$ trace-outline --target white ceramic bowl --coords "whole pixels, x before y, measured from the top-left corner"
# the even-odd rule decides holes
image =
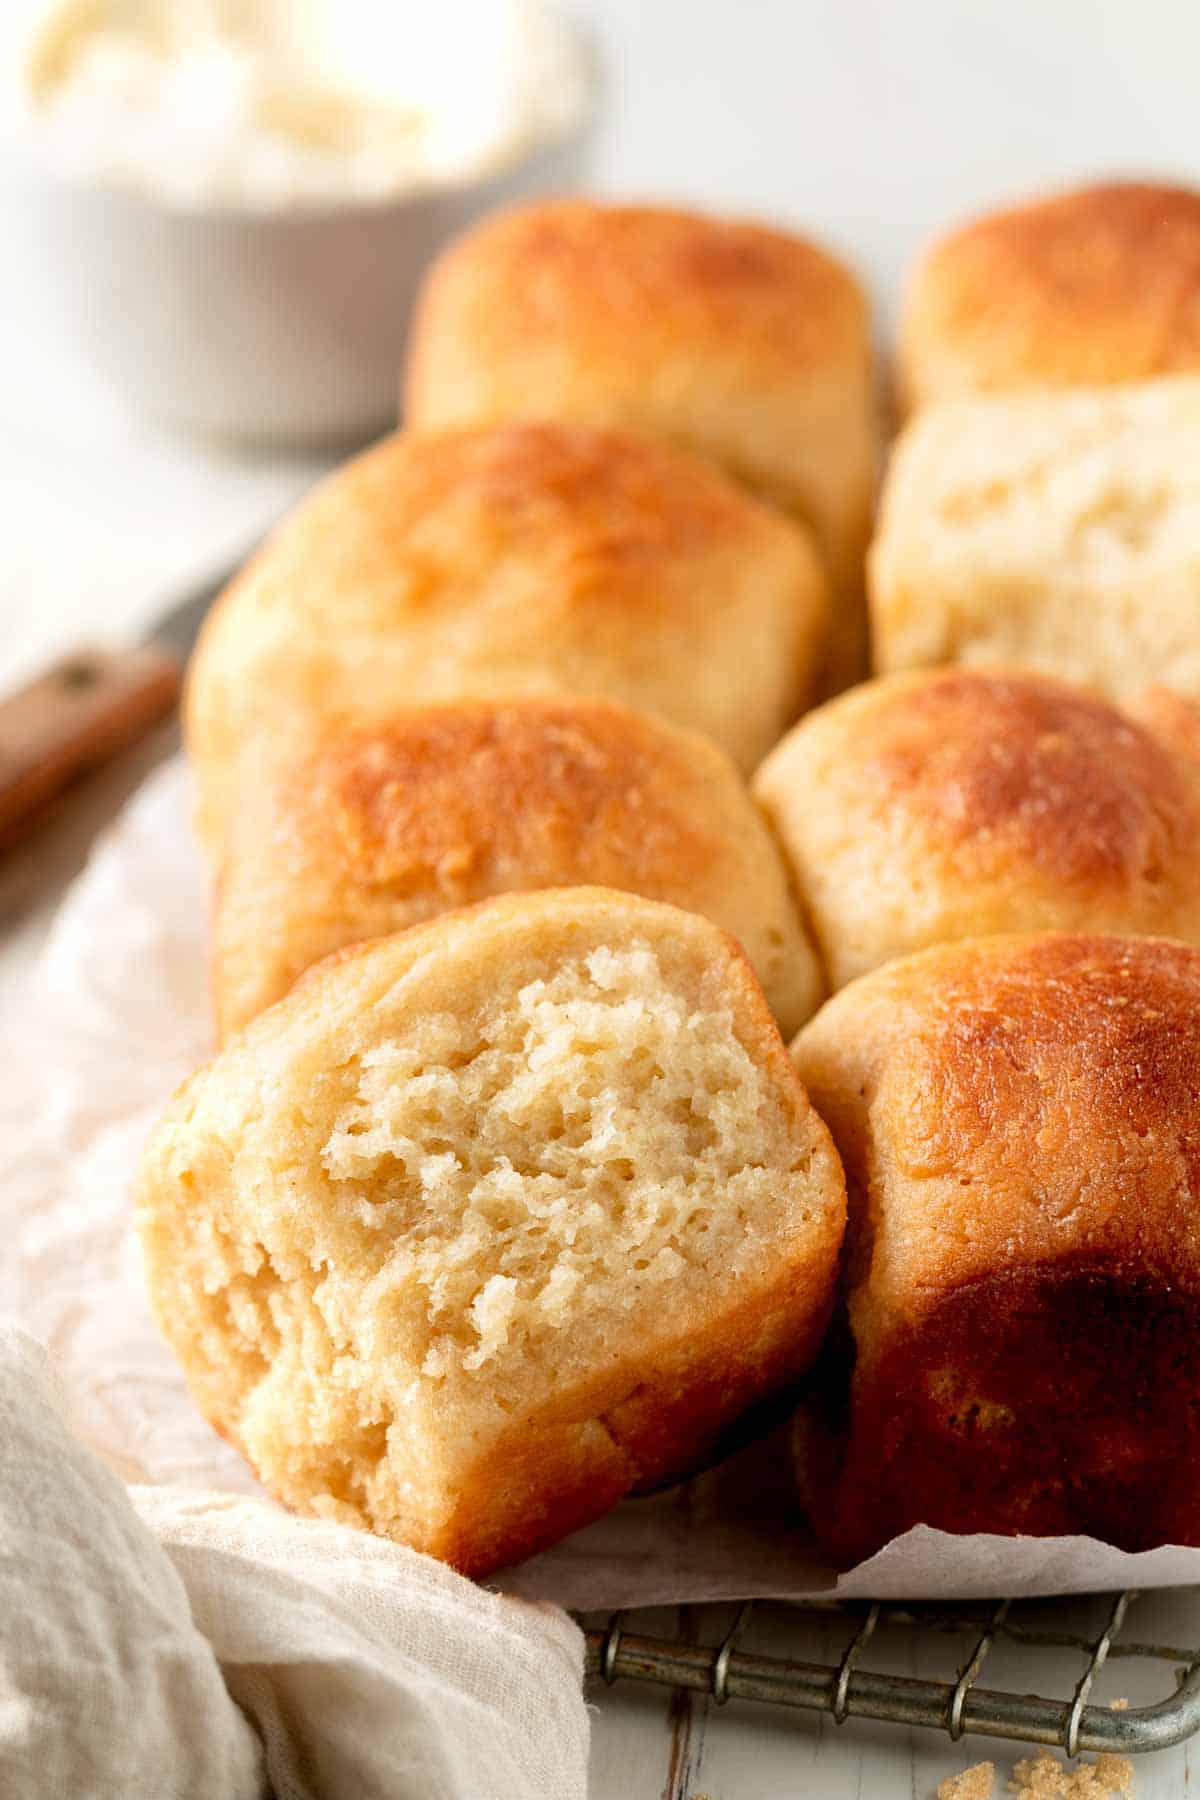
[[[40,329],[63,333],[132,404],[150,415],[211,434],[267,442],[314,445],[359,439],[395,420],[404,343],[416,289],[429,260],[447,240],[491,208],[526,196],[578,188],[586,182],[592,133],[590,120],[572,134],[534,150],[490,178],[459,186],[419,190],[389,201],[280,212],[181,211],[135,193],[77,184],[26,158],[7,200],[19,205],[23,283],[36,293]]]

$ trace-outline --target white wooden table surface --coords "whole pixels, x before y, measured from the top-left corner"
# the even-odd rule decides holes
[[[942,221],[980,203],[1100,167],[1199,171],[1193,93],[1200,13],[1165,0],[1061,0],[1051,9],[1030,0],[911,0],[902,8],[877,0],[596,0],[588,7],[608,48],[608,100],[596,171],[602,185],[753,209],[811,226],[850,253],[873,279],[885,313],[914,242]],[[4,168],[0,165],[0,685],[72,642],[133,630],[182,585],[228,561],[313,480],[320,458],[237,453],[172,438],[124,415],[64,346],[42,335],[36,280],[5,231]],[[795,1795],[924,1798],[943,1775],[990,1754],[1006,1775],[1013,1754],[968,1741],[956,1748],[930,1735],[780,1716],[746,1705],[715,1706],[621,1685],[604,1694],[595,1725],[593,1790],[596,1800],[773,1800]],[[11,1003],[44,931],[55,897],[136,773],[136,763],[105,778],[0,872],[0,1004]],[[1186,1747],[1138,1762],[1138,1794],[1145,1800],[1188,1793],[1192,1760]],[[1200,1615],[1195,1601],[1157,1597],[1148,1603],[1160,1640],[1187,1642]],[[1067,1692],[1078,1661],[1041,1663],[1019,1687],[1054,1676]]]

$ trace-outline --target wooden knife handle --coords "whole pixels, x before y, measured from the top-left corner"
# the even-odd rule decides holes
[[[145,735],[177,703],[182,673],[179,663],[166,651],[150,644],[124,649],[80,649],[62,659],[29,685],[0,701],[0,848],[11,842],[69,785]]]

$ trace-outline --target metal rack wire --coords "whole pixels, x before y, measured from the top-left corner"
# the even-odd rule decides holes
[[[955,1741],[966,1732],[1057,1747],[1071,1757],[1081,1751],[1135,1754],[1170,1747],[1200,1729],[1200,1611],[1196,1644],[1184,1646],[1146,1642],[1122,1636],[1135,1591],[1105,1596],[1099,1629],[1091,1634],[1044,1627],[1031,1604],[1006,1600],[953,1608],[910,1605],[746,1602],[713,1643],[650,1635],[636,1629],[633,1613],[615,1613],[586,1631],[589,1676],[602,1683],[630,1680],[704,1693],[719,1705],[743,1699],[830,1715],[839,1724],[856,1717],[944,1730]],[[995,1645],[1005,1643],[1035,1650],[1077,1650],[1086,1661],[1072,1692],[1057,1698],[979,1686],[979,1678]],[[788,1656],[755,1654],[743,1646],[753,1619],[765,1612],[840,1622],[850,1634],[838,1661],[808,1662]],[[938,1680],[871,1669],[872,1646],[884,1625],[919,1634],[924,1646],[937,1634],[966,1639],[953,1676]],[[1136,1660],[1165,1690],[1160,1698],[1122,1710],[1091,1703],[1097,1678],[1111,1659]],[[706,1608],[690,1611],[725,1620],[728,1609]],[[1034,1613],[1034,1623],[1024,1621],[1021,1609]]]

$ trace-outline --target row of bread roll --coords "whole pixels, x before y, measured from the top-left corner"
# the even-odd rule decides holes
[[[1200,1541],[1200,1435],[1192,1403],[1200,1378],[1200,952],[1175,940],[1061,933],[975,938],[892,962],[844,988],[798,1036],[791,1061],[735,943],[697,916],[601,888],[501,897],[324,960],[182,1089],[150,1145],[140,1178],[139,1219],[155,1308],[201,1408],[288,1506],[382,1531],[478,1574],[537,1550],[634,1492],[672,1480],[719,1454],[750,1408],[797,1384],[824,1338],[821,1374],[795,1425],[797,1469],[820,1539],[839,1560],[857,1560],[915,1522],[955,1531],[1092,1534],[1129,1549]],[[849,1186],[846,1318],[827,1338]]]
[[[1156,677],[1200,695],[1200,529],[1187,471],[1200,414],[1200,210],[1200,198],[1173,189],[1094,189],[982,221],[936,247],[911,284],[901,335],[901,391],[918,416],[902,440],[885,491],[870,580],[875,666],[891,673],[813,714],[768,758],[755,787],[780,830],[836,994],[795,1041],[794,1058],[843,1158],[850,1194],[844,1309],[795,1428],[796,1469],[812,1523],[835,1559],[854,1562],[918,1522],[954,1532],[1092,1535],[1130,1550],[1200,1541],[1200,1211],[1200,764],[1200,714],[1161,687],[1118,707],[1028,669],[935,667],[1017,661],[1121,695]]]
[[[871,579],[872,657],[878,671],[959,661],[1020,660],[1116,693],[1155,678],[1200,695],[1200,648],[1191,624],[1200,595],[1188,468],[1199,408],[1195,386],[1176,388],[1179,377],[1200,373],[1200,193],[1171,185],[1112,181],[986,216],[947,235],[920,261],[908,286],[898,339],[898,387],[906,411],[935,407],[903,445],[888,487]],[[834,579],[834,637],[824,686],[834,692],[865,670],[862,569],[878,450],[867,310],[854,276],[813,245],[760,227],[653,209],[569,201],[523,207],[484,224],[442,258],[426,288],[405,385],[410,416],[421,427],[540,416],[622,428],[697,451],[812,528]],[[1013,389],[1041,390],[1039,401],[1004,397]]]
[[[717,746],[612,702],[568,697],[458,702],[404,710],[375,725],[326,727],[250,747],[227,837],[214,911],[213,980],[220,1029],[226,1037],[287,992],[307,967],[332,952],[502,892],[597,884],[672,903],[711,919],[739,938],[783,1032],[790,1036],[813,1014],[822,996],[888,961],[934,944],[999,932],[1053,929],[1169,935],[1200,944],[1200,710],[1164,689],[1151,689],[1123,707],[1029,670],[942,670],[910,672],[864,684],[808,715],[765,760],[750,792]]]
[[[790,1060],[737,945],[698,916],[600,888],[504,896],[326,959],[181,1090],[147,1151],[138,1210],[154,1305],[200,1407],[288,1506],[382,1531],[478,1574],[539,1549],[632,1493],[676,1478],[720,1453],[750,1408],[794,1387],[824,1339],[821,1374],[795,1425],[797,1469],[820,1539],[839,1560],[856,1560],[919,1521],[952,1531],[1093,1534],[1129,1549],[1200,1541],[1200,1122],[1200,952],[1175,940],[1061,933],[975,938],[893,961],[844,988],[799,1035]],[[827,1337],[849,1187],[845,1317]]]
[[[1087,1533],[1136,1551],[1163,1542],[1200,1542],[1200,1437],[1192,1423],[1200,1357],[1200,953],[1200,865],[1200,711],[1161,687],[1123,708],[1030,671],[944,670],[900,674],[867,684],[809,716],[766,761],[755,786],[779,828],[837,995],[799,1036],[793,1050],[801,1075],[843,1158],[850,1194],[845,1313],[795,1428],[796,1469],[811,1519],[835,1559],[854,1562],[917,1522],[956,1532]]]
[[[218,604],[206,626],[188,680],[186,726],[203,830],[218,866],[213,981],[222,1032],[242,1025],[323,954],[501,891],[583,883],[608,885],[685,906],[734,931],[747,950],[789,1035],[813,1012],[823,987],[776,848],[734,764],[748,773],[801,709],[824,638],[827,582],[804,533],[698,460],[655,444],[571,425],[529,424],[391,438],[335,475],[286,522]]]
[[[833,618],[838,680],[862,673],[847,594],[860,586],[876,448],[866,307],[853,276],[812,244],[758,227],[657,210],[568,202],[520,209],[474,231],[435,268],[421,309],[409,374],[410,415],[423,437],[396,441],[340,475],[284,530],[220,608],[198,656],[190,735],[211,835],[219,830],[222,772],[262,708],[380,714],[412,700],[549,689],[606,694],[714,736],[747,772],[811,698]],[[900,345],[910,396],[1075,381],[1085,364],[1059,365],[1041,325],[1007,362],[956,349],[957,384],[919,373],[964,311],[974,319],[990,291],[1004,319],[1014,295],[1040,294],[1044,312],[1065,282],[1079,339],[1096,347],[1089,371],[1110,388],[964,401],[960,411],[924,410],[894,461],[872,560],[873,649],[879,671],[952,662],[1024,661],[1116,693],[1153,678],[1200,692],[1200,655],[1194,636],[1196,507],[1187,481],[1200,389],[1181,377],[1130,389],[1131,377],[1186,368],[1200,198],[1175,190],[1116,186],[1025,209],[959,232],[927,259],[912,288]],[[984,243],[992,287],[968,279]],[[752,510],[747,487],[793,516]],[[834,595],[817,569],[813,544],[823,551]]]
[[[206,625],[188,685],[187,726],[204,834],[218,868],[213,979],[226,1050],[179,1095],[144,1162],[138,1210],[154,1307],[202,1409],[289,1506],[370,1526],[480,1573],[542,1547],[639,1487],[655,1486],[710,1458],[747,1411],[796,1383],[818,1350],[830,1312],[846,1207],[841,1164],[801,1086],[767,1001],[789,1033],[814,1011],[823,985],[779,852],[743,781],[830,676],[831,628],[848,674],[861,668],[861,569],[874,467],[865,311],[856,283],[818,250],[780,234],[666,213],[558,209],[546,229],[579,238],[573,304],[589,298],[594,348],[577,362],[538,325],[546,382],[516,369],[507,406],[461,408],[452,356],[437,390],[431,345],[454,269],[433,284],[412,434],[385,443],[335,476],[277,532]],[[550,239],[542,274],[491,310],[516,359],[528,343],[528,299],[553,285]]]
[[[689,906],[733,930],[747,948],[787,1033],[814,1010],[821,984],[775,848],[719,751],[672,734],[668,722],[709,736],[747,776],[809,702],[827,666],[832,570],[861,572],[875,456],[865,302],[851,274],[806,241],[760,228],[652,209],[605,208],[580,202],[514,213],[470,235],[432,277],[413,354],[413,433],[391,439],[333,476],[278,532],[222,600],[205,628],[190,674],[186,720],[203,833],[220,868],[214,981],[222,1030],[242,1024],[320,954],[497,891],[596,881]],[[546,366],[578,374],[558,395],[516,368],[500,402],[466,406],[461,374],[476,352],[461,282],[491,295],[487,313],[518,363],[532,340],[510,290],[519,245],[543,309],[536,335]],[[685,409],[694,394],[707,395],[706,430]],[[652,396],[639,354],[661,368]]]
[[[948,235],[923,258],[910,283],[901,325],[898,360],[902,399],[915,417],[900,441],[885,488],[869,580],[874,664],[880,672],[948,663],[1018,662],[1063,675],[1115,696],[1154,680],[1200,697],[1200,292],[1200,192],[1162,185],[1110,182],[987,216]]]

